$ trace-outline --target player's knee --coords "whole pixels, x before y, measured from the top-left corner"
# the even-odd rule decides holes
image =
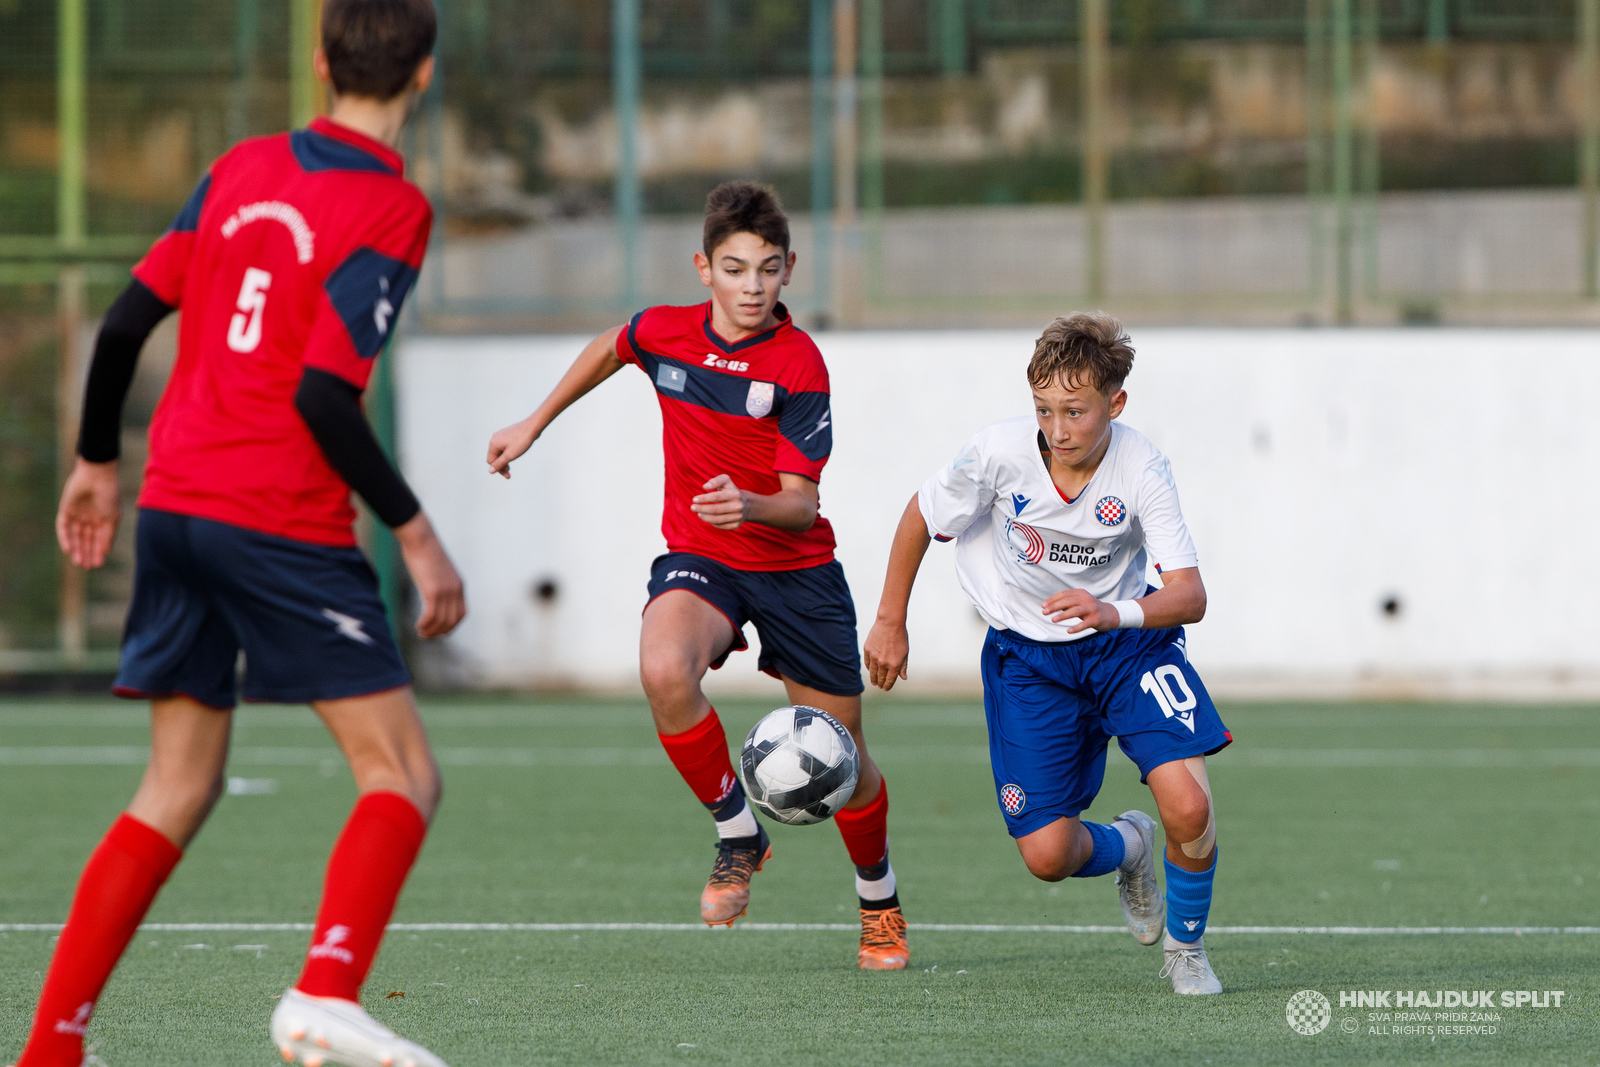
[[[652,704],[663,705],[675,704],[690,696],[697,682],[688,663],[675,656],[663,655],[642,658],[640,668],[641,685]]]
[[[1209,798],[1202,792],[1197,791],[1175,799],[1163,806],[1162,813],[1163,824],[1168,836],[1179,841],[1191,841],[1199,838],[1210,820],[1211,810]]]
[[[1069,819],[1017,840],[1018,848],[1030,873],[1043,881],[1056,882],[1068,878],[1088,861],[1093,839],[1085,848],[1087,834],[1076,832],[1079,828]]]
[[[1064,880],[1070,876],[1075,867],[1069,867],[1066,856],[1036,856],[1024,855],[1025,863],[1030,871],[1036,878],[1049,882],[1056,882]]]

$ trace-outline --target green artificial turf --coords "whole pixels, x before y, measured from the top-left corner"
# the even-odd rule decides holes
[[[373,1014],[462,1067],[556,1063],[973,1064],[1435,1063],[1597,1064],[1600,934],[1402,934],[1211,933],[1206,940],[1226,995],[1178,1000],[1159,976],[1160,954],[1119,933],[912,930],[913,965],[906,973],[859,973],[852,930],[397,931],[389,936],[366,993]],[[1239,743],[1211,761],[1221,855],[1212,926],[1599,926],[1600,858],[1588,844],[1600,797],[1600,719],[1589,707],[1247,704],[1222,709]],[[692,923],[712,855],[710,822],[657,749],[643,702],[430,699],[424,709],[445,765],[446,800],[395,918],[398,923]],[[892,786],[891,840],[902,900],[912,923],[1114,925],[1121,921],[1111,878],[1042,884],[1024,870],[996,809],[976,704],[891,702],[868,705],[868,739]],[[310,923],[326,854],[354,796],[344,768],[309,710],[253,707],[239,712],[231,776],[272,781],[273,793],[226,796],[153,909],[149,922]],[[86,855],[137,784],[139,765],[59,765],[87,746],[129,750],[146,743],[142,709],[109,701],[0,701],[0,923],[59,923]],[[264,1030],[274,999],[293,979],[308,935],[291,931],[142,931],[99,1005],[90,1037],[108,1067],[278,1063]],[[773,828],[775,858],[754,884],[750,923],[853,923],[852,872],[836,832],[825,826]],[[1339,990],[1564,990],[1562,1008],[1496,1008],[1495,1034],[1372,1034],[1390,1021],[1338,1003]],[[50,932],[0,932],[0,1063],[19,1049],[51,946]],[[1095,820],[1150,802],[1131,765],[1113,752]],[[1299,989],[1316,989],[1334,1001],[1332,1026],[1313,1037],[1289,1029],[1284,1004]],[[766,706],[730,703],[720,708],[731,737],[740,737]]]

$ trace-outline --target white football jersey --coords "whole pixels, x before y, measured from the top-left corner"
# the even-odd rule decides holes
[[[1167,571],[1196,567],[1199,560],[1182,516],[1168,459],[1138,432],[1113,421],[1111,442],[1095,474],[1078,497],[1068,502],[1052,480],[1041,452],[1041,436],[1035,418],[1025,417],[997,422],[976,433],[952,463],[923,484],[918,503],[931,536],[940,541],[956,540],[956,564],[960,583],[989,625],[1041,641],[1073,641],[1097,631],[1066,632],[1076,618],[1053,624],[1040,607],[1049,596],[1069,588],[1083,589],[1100,601],[1135,600],[1145,595],[1147,563],[1154,562]]]

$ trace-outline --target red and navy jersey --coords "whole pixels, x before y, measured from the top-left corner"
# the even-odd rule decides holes
[[[709,479],[726,473],[740,489],[767,496],[781,491],[780,473],[794,473],[817,482],[831,452],[832,435],[828,372],[812,339],[794,325],[782,303],[777,306],[778,326],[738,342],[726,342],[713,330],[709,302],[695,307],[652,307],[636,315],[618,337],[616,347],[621,360],[639,365],[654,383],[662,411],[666,475],[663,532],[670,551],[703,555],[738,570],[769,571],[797,569],[827,564],[833,557],[835,542],[831,525],[822,516],[803,534],[747,522],[732,532],[716,529],[689,509]]]
[[[182,309],[177,360],[150,427],[149,453],[139,506],[210,519],[305,542],[353,546],[351,489],[329,464],[293,404],[304,367],[320,368],[364,389],[420,267],[431,226],[431,209],[421,192],[403,177],[403,159],[387,146],[321,117],[304,130],[244,141],[214,163],[171,226],[132,272],[164,302]]]

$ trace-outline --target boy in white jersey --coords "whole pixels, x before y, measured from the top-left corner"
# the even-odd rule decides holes
[[[1166,967],[1176,993],[1221,993],[1202,944],[1217,859],[1211,796],[1203,758],[1232,742],[1186,652],[1183,625],[1201,620],[1207,600],[1166,457],[1143,436],[1118,423],[1134,352],[1122,325],[1104,314],[1081,314],[1055,320],[1041,335],[1028,368],[1036,415],[986,426],[911,498],[896,533],[877,619],[864,647],[872,683],[885,691],[906,674],[909,647],[905,621],[911,588],[930,540],[954,541],[959,580],[991,628],[981,657],[994,784],[1005,819],[1030,872],[1048,882],[1114,872],[1128,928],[1145,945],[1164,939]],[[1107,743],[1114,736],[1152,791],[1165,832],[1166,899],[1162,899],[1155,875],[1153,819],[1141,811],[1124,812],[1109,826],[1079,820],[1102,784]],[[1162,588],[1148,586],[1145,572],[1152,561],[1162,576]]]

